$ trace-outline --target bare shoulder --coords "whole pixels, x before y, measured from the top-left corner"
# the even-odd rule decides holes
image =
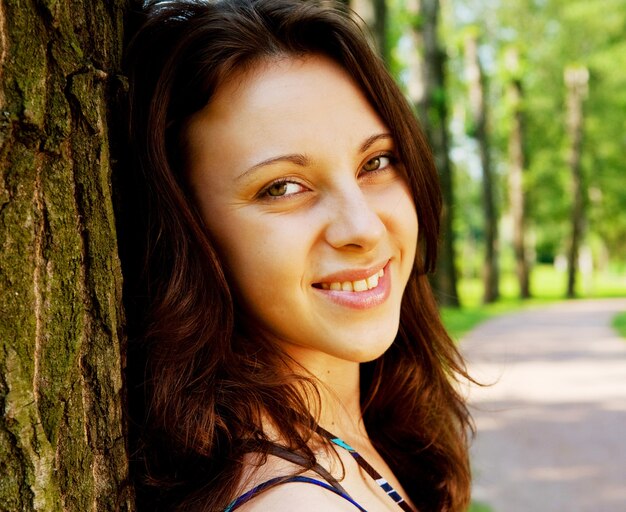
[[[325,488],[307,482],[288,482],[277,486],[261,493],[237,509],[241,512],[265,512],[269,510],[273,512],[318,512],[322,510],[326,512],[356,512],[357,507],[344,498]]]

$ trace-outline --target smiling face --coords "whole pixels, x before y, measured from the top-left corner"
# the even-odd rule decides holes
[[[281,58],[259,64],[246,73],[237,75],[220,87],[208,105],[189,120],[185,130],[188,181],[206,224],[215,241],[230,278],[248,312],[293,357],[306,368],[335,360],[362,362],[378,358],[394,340],[398,328],[401,299],[414,262],[418,227],[414,204],[395,157],[394,143],[388,129],[344,70],[326,57],[310,56],[299,58]]]

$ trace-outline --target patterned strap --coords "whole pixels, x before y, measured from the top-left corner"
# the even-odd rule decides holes
[[[313,484],[333,492],[339,496],[347,500],[362,512],[368,512],[355,501],[346,493],[323,481],[304,476],[294,476],[292,477],[280,477],[274,478],[260,484],[234,500],[224,510],[224,512],[231,512],[251,499],[259,493],[275,485],[293,482],[300,482]]]
[[[349,452],[349,454],[353,457],[360,467],[364,469],[368,474],[387,494],[394,502],[398,504],[401,509],[407,512],[415,512],[411,507],[393,487],[353,448],[342,440],[324,429],[318,426],[318,433],[326,437],[334,444]]]

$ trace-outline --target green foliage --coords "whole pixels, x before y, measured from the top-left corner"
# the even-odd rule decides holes
[[[584,276],[578,295],[602,294],[619,295],[623,292],[619,284],[626,264],[626,163],[626,116],[626,17],[626,0],[454,0],[441,3],[440,33],[447,56],[446,91],[437,91],[430,106],[435,111],[444,97],[451,115],[452,159],[454,166],[454,202],[452,212],[456,240],[457,268],[465,280],[472,282],[478,297],[482,292],[478,283],[484,263],[485,232],[482,206],[481,171],[476,144],[472,139],[475,129],[468,111],[468,94],[463,55],[464,40],[470,33],[480,41],[479,54],[486,77],[488,96],[490,152],[495,176],[497,209],[504,215],[500,227],[500,266],[503,271],[503,294],[515,286],[514,279],[506,274],[513,269],[511,224],[508,218],[508,146],[514,111],[519,110],[523,115],[525,168],[523,182],[526,212],[526,240],[529,258],[536,269],[531,277],[533,290],[540,290],[546,278],[555,280],[550,297],[561,297],[565,291],[565,275],[555,274],[547,278],[536,264],[553,263],[564,257],[570,243],[572,196],[572,179],[567,160],[569,148],[564,70],[571,66],[584,66],[590,70],[589,94],[584,105],[585,118],[582,157],[586,212],[583,249],[593,257],[594,279]],[[420,20],[409,11],[409,0],[389,0],[391,46],[394,50],[394,73],[407,86],[407,51],[413,30],[420,27]],[[513,82],[520,85],[524,96],[518,101],[511,92]],[[621,272],[613,272],[606,284],[599,277],[620,264]]]
[[[388,64],[391,74],[401,83],[403,82],[402,75],[405,69],[405,65],[400,51],[400,42],[402,38],[406,38],[412,27],[418,27],[422,25],[422,18],[417,14],[410,13],[405,6],[405,0],[387,0],[388,15],[387,24],[388,47],[390,48],[390,60]]]
[[[591,71],[590,92],[585,104],[583,163],[584,182],[588,188],[586,237],[584,245],[601,246],[610,261],[624,260],[626,252],[626,191],[625,185],[626,119],[622,114],[626,110],[626,0],[589,1],[585,0],[454,0],[448,10],[445,34],[450,57],[449,80],[451,108],[463,128],[456,132],[456,143],[464,147],[467,154],[476,151],[467,145],[467,137],[472,135],[472,127],[467,115],[465,82],[459,41],[465,31],[479,32],[481,43],[480,53],[489,84],[490,95],[492,156],[496,170],[501,176],[499,192],[504,213],[507,206],[507,148],[513,104],[507,93],[507,84],[514,80],[520,83],[524,92],[521,108],[524,116],[526,168],[524,186],[526,193],[527,223],[529,238],[534,244],[540,261],[549,262],[566,251],[569,243],[571,202],[570,173],[568,166],[564,69],[572,65],[585,66]],[[457,212],[480,211],[480,193],[466,193],[467,179],[461,176],[465,162],[457,158],[457,181],[464,185],[456,187]],[[482,246],[481,218],[472,215],[471,222],[465,219],[456,222],[461,245]],[[505,223],[502,241],[503,249],[509,242]],[[479,181],[479,173],[473,172],[470,178]],[[511,59],[513,48],[519,57]],[[596,265],[603,265],[601,259],[595,258]]]

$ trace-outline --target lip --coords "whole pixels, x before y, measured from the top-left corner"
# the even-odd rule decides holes
[[[322,282],[331,282],[354,281],[364,279],[376,273],[382,268],[385,274],[379,280],[378,285],[374,288],[364,291],[356,292],[333,290],[325,290],[321,288],[311,287],[315,292],[320,294],[326,299],[336,304],[353,309],[362,310],[373,308],[385,302],[390,295],[391,287],[391,272],[389,261],[383,266],[379,265],[366,269],[345,271],[326,276]]]
[[[389,265],[389,260],[367,268],[341,271],[331,274],[325,276],[314,284],[338,282],[353,281],[363,280],[377,273],[382,269],[386,271]]]

